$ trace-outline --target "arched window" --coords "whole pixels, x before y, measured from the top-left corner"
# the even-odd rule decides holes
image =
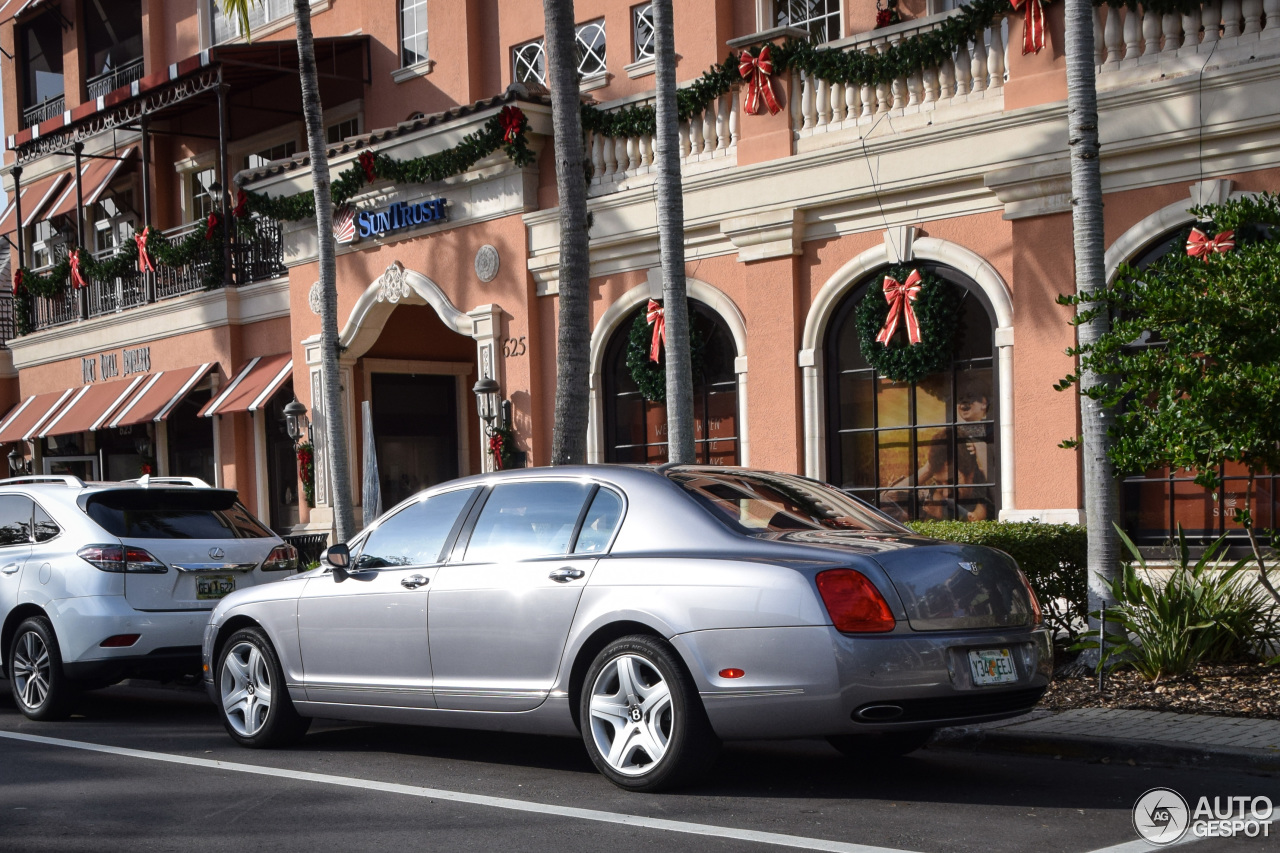
[[[828,478],[833,484],[881,508],[900,520],[924,518],[973,520],[996,519],[999,507],[998,454],[996,444],[997,403],[992,310],[978,286],[953,268],[918,261],[912,267],[933,273],[958,287],[962,294],[956,353],[949,368],[914,383],[896,382],[877,374],[862,354],[853,314],[871,284],[883,278],[884,268],[870,275],[854,287],[835,310],[826,343],[828,442]]]
[[[1126,533],[1140,546],[1164,546],[1175,542],[1179,524],[1190,544],[1206,545],[1226,533],[1233,544],[1244,544],[1247,538],[1243,527],[1234,521],[1235,510],[1248,507],[1263,543],[1271,541],[1265,532],[1280,528],[1280,477],[1273,472],[1253,474],[1241,463],[1229,463],[1220,467],[1218,475],[1222,480],[1220,499],[1214,500],[1213,492],[1194,483],[1195,472],[1160,468],[1122,479],[1121,510]],[[1183,251],[1187,225],[1154,240],[1141,249],[1128,263],[1141,271],[1171,251]],[[1135,342],[1140,346],[1149,343],[1145,339]]]
[[[737,375],[735,371],[736,348],[728,327],[709,307],[691,299],[690,319],[695,332],[705,343],[700,371],[694,374],[695,459],[699,464],[739,465]],[[619,324],[609,341],[604,358],[604,400],[605,458],[607,462],[630,464],[659,464],[668,461],[667,444],[666,405],[645,400],[628,369],[626,360],[629,337],[633,325],[646,308],[642,305]]]

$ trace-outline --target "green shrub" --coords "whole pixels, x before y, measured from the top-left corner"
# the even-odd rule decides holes
[[[1119,534],[1134,559],[1125,565],[1121,576],[1109,584],[1115,605],[1105,608],[1107,623],[1123,629],[1124,634],[1108,632],[1099,664],[1111,668],[1128,664],[1149,680],[1184,674],[1200,663],[1225,663],[1266,657],[1269,649],[1280,640],[1280,617],[1270,601],[1262,598],[1244,574],[1250,569],[1250,557],[1225,566],[1214,559],[1224,544],[1225,536],[1216,542],[1192,565],[1184,535],[1178,527],[1178,563],[1162,586],[1151,583],[1145,558],[1122,530]],[[1098,649],[1098,640],[1090,638],[1077,647]]]
[[[1087,619],[1087,540],[1084,526],[1025,522],[972,521],[914,521],[909,526],[920,535],[959,543],[987,546],[1006,552],[1014,558],[1027,576],[1042,606],[1046,625],[1069,642],[1075,642]]]

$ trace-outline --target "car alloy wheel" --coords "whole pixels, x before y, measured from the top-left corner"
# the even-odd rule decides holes
[[[650,770],[667,754],[675,716],[670,689],[657,668],[648,661],[635,655],[624,655],[610,661],[598,675],[592,689],[590,708],[590,730],[600,753],[615,771],[625,776],[638,776]]]
[[[20,711],[30,719],[44,721],[64,719],[69,713],[75,690],[62,672],[60,648],[50,623],[45,617],[32,617],[20,624],[10,647],[8,666],[12,695]]]
[[[228,733],[242,745],[254,748],[268,748],[288,745],[303,735],[309,726],[310,719],[299,715],[289,697],[282,668],[272,645],[264,633],[256,627],[239,630],[226,641],[218,657],[217,676],[219,709]]]
[[[40,636],[34,631],[28,631],[16,639],[13,661],[13,676],[15,680],[15,689],[24,707],[34,709],[43,705],[48,695],[50,683],[50,656],[47,648]]]

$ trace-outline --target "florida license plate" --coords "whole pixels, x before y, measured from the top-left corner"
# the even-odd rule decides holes
[[[986,685],[1016,682],[1018,676],[1010,650],[1006,648],[1000,649],[974,650],[969,652],[969,661],[974,685]]]
[[[210,575],[196,577],[196,594],[197,600],[219,600],[235,590],[235,580],[233,576]]]

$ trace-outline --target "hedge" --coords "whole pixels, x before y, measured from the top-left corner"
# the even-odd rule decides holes
[[[963,521],[916,521],[908,524],[914,531],[927,537],[960,543],[992,547],[1010,554],[1026,574],[1042,605],[1046,624],[1070,643],[1074,643],[1087,619],[1087,540],[1084,526],[1033,522]]]

